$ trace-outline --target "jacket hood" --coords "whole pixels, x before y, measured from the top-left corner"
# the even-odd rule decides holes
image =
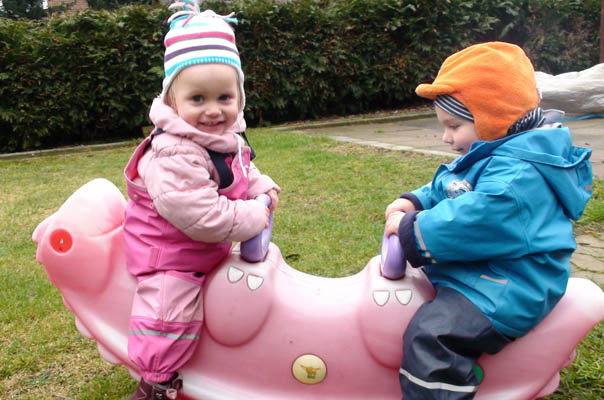
[[[185,137],[195,142],[204,147],[217,152],[226,153],[234,152],[237,150],[239,138],[237,132],[245,131],[246,127],[245,121],[243,117],[243,112],[240,112],[236,122],[221,135],[207,133],[192,126],[179,117],[175,110],[171,107],[164,103],[162,98],[158,97],[154,99],[151,107],[149,116],[153,124],[157,127],[169,133]]]
[[[468,167],[481,159],[491,156],[502,156],[514,158],[531,163],[540,173],[554,192],[570,218],[577,220],[581,215],[592,193],[592,170],[590,161],[591,149],[573,146],[569,130],[565,127],[558,128],[541,128],[512,135],[492,142],[478,141],[473,144],[470,152],[454,161],[451,165],[451,170],[455,172]]]

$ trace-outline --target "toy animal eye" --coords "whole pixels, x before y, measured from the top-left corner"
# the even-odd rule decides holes
[[[63,229],[57,229],[51,233],[50,238],[50,243],[52,248],[56,251],[60,253],[65,253],[69,251],[73,245],[73,241],[72,237],[69,232]]]

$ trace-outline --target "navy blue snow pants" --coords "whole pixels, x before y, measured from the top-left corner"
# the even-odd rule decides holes
[[[440,288],[435,299],[422,305],[411,320],[403,339],[403,357],[399,377],[404,400],[464,400],[473,399],[482,378],[482,372],[476,362],[482,353],[495,354],[514,339],[497,331],[487,317],[472,303],[464,296],[451,288]]]

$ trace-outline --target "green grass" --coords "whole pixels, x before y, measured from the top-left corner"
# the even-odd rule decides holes
[[[73,317],[62,304],[61,296],[48,279],[42,266],[35,261],[35,246],[30,235],[39,222],[52,213],[80,186],[97,176],[107,178],[125,192],[122,170],[134,147],[134,141],[131,146],[109,150],[0,162],[0,317],[0,399],[118,399],[127,397],[137,386],[123,367],[112,366],[99,358],[94,342],[81,337],[75,328]],[[283,187],[276,215],[272,241],[279,246],[289,265],[307,273],[331,277],[346,276],[361,270],[371,258],[379,253],[385,207],[403,191],[410,190],[428,181],[443,158],[391,151],[338,143],[328,139],[268,130],[250,130],[249,135],[259,155],[255,164]],[[599,324],[579,346],[577,360],[563,372],[559,391],[549,399],[604,399],[604,324]],[[602,233],[604,214],[603,184],[596,182],[595,195],[577,229]]]
[[[583,215],[576,225],[575,230],[576,233],[604,233],[604,185],[602,182],[596,181],[593,187],[592,197],[588,203]]]

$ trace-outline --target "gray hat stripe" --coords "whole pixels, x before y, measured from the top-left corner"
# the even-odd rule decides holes
[[[204,50],[222,50],[229,51],[239,56],[239,54],[237,50],[227,46],[215,45],[203,45],[201,46],[197,46],[184,48],[170,53],[169,54],[165,54],[164,58],[164,62],[165,62],[177,56],[188,52]]]
[[[458,117],[474,122],[473,116],[466,106],[454,97],[450,95],[438,95],[433,103],[437,106],[447,112]]]

